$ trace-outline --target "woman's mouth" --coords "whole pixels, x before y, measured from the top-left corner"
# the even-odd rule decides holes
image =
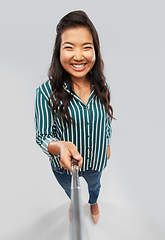
[[[82,71],[86,68],[87,64],[71,64],[72,69],[74,69],[76,71]]]

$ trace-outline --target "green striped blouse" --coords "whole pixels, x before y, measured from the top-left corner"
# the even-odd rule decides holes
[[[107,163],[107,145],[110,145],[112,132],[111,125],[111,120],[104,107],[100,100],[99,100],[92,89],[87,105],[85,105],[79,97],[74,93],[71,101],[68,108],[69,113],[75,122],[75,126],[69,123],[69,125],[60,121],[55,114],[55,121],[54,121],[49,104],[49,98],[51,94],[51,82],[47,81],[40,86],[36,90],[35,113],[36,142],[40,146],[44,153],[48,156],[51,163],[56,167],[61,168],[60,163],[60,155],[51,155],[48,151],[48,144],[52,141],[71,141],[76,145],[77,149],[83,158],[83,163],[80,171],[84,171],[92,168],[97,171],[102,171],[106,167]],[[66,91],[70,92],[67,83],[64,87]],[[69,169],[66,173],[70,174]]]

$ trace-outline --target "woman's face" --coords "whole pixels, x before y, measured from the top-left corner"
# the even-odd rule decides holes
[[[94,65],[96,59],[95,56],[95,51],[93,42],[93,38],[88,28],[84,27],[77,27],[73,28],[70,28],[64,31],[62,35],[61,36],[60,57],[60,61],[64,69],[71,75],[72,81],[77,82],[81,80],[85,82],[87,73],[91,70]]]

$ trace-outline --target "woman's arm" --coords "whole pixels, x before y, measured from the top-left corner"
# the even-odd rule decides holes
[[[46,96],[44,91],[44,95],[43,92],[40,87],[36,90],[35,109],[35,118],[34,118],[36,134],[36,143],[40,146],[43,151],[48,157],[52,157],[47,148],[49,143],[52,141],[59,141],[53,133],[52,129],[54,122],[50,107],[49,106],[49,96]]]
[[[45,88],[44,86],[42,90],[39,87],[36,92],[35,111],[35,120],[36,136],[36,140],[37,144],[41,147],[44,153],[49,157],[53,155],[60,155],[60,165],[66,169],[72,170],[71,169],[71,157],[73,157],[77,159],[79,163],[78,162],[79,169],[82,165],[82,158],[78,151],[77,150],[76,146],[71,142],[61,141],[54,135],[52,130],[54,122],[53,118],[49,104],[49,97],[45,95],[48,91],[44,92]]]

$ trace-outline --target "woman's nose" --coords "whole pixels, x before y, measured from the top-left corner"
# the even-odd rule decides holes
[[[83,54],[81,50],[76,50],[78,51],[75,51],[73,59],[79,61],[83,60],[84,59]]]

